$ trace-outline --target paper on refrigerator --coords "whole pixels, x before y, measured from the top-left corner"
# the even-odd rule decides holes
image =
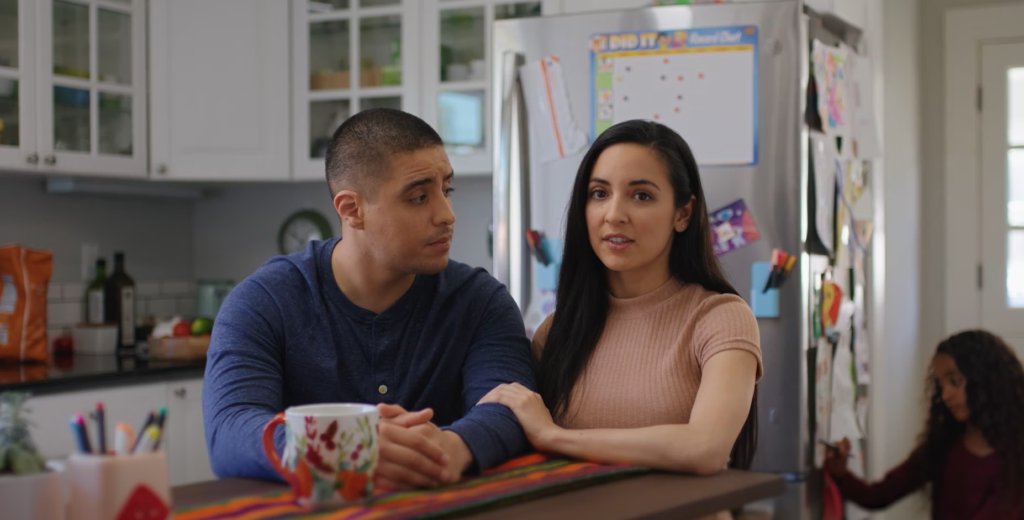
[[[874,72],[872,68],[873,64],[870,58],[857,54],[851,50],[848,54],[847,70],[850,102],[852,109],[852,124],[851,133],[854,146],[853,155],[861,159],[875,159],[883,156],[878,133],[874,99]]]
[[[818,108],[825,133],[831,136],[849,137],[852,128],[850,117],[849,95],[847,91],[847,50],[842,48],[829,46],[815,39],[812,53],[813,69],[818,95]]]
[[[831,394],[832,378],[832,345],[823,337],[817,341],[815,368],[815,447],[814,451],[815,457],[815,467],[823,467],[825,453],[823,447],[818,441],[827,441],[830,437]]]
[[[856,404],[856,392],[853,380],[853,360],[850,345],[851,334],[849,330],[841,332],[841,338],[833,361],[830,424],[828,437],[831,442],[838,442],[847,437],[852,443],[860,439],[863,435],[858,422],[855,408]]]
[[[589,145],[588,138],[585,132],[580,129],[573,115],[561,64],[556,56],[549,56],[544,59],[528,63],[520,67],[520,77],[527,111],[530,121],[530,128],[536,138],[530,143],[536,150],[536,156],[540,162],[545,163],[573,155]]]
[[[833,138],[819,133],[811,133],[811,145],[814,169],[816,213],[814,217],[815,230],[823,246],[830,251],[834,251],[834,245],[835,227],[834,223],[835,213],[836,173],[836,160],[838,152]]]

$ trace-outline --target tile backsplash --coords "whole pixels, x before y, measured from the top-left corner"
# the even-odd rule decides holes
[[[168,281],[136,281],[136,301],[135,312],[137,317],[153,316],[159,319],[165,319],[177,315],[188,318],[195,314],[195,298],[196,286],[194,281],[170,280]],[[64,330],[85,320],[85,284],[77,282],[51,283],[48,290],[48,334],[51,339],[61,334]]]

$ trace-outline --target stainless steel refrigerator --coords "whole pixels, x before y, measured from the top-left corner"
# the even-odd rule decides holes
[[[574,177],[586,149],[550,161],[534,152],[550,146],[529,117],[520,75],[521,67],[554,55],[561,68],[561,77],[576,126],[593,142],[597,116],[594,84],[595,64],[590,43],[594,35],[637,31],[674,32],[707,28],[756,27],[754,116],[754,159],[739,165],[701,165],[701,170],[709,211],[743,198],[759,229],[760,239],[719,258],[731,282],[747,300],[751,295],[752,263],[768,260],[773,247],[800,255],[797,269],[779,294],[779,318],[759,319],[764,376],[759,385],[759,445],[753,470],[784,474],[789,482],[787,494],[774,502],[775,518],[814,518],[821,497],[812,468],[809,422],[807,347],[809,343],[811,272],[828,259],[807,254],[803,242],[807,234],[807,135],[802,122],[804,86],[808,77],[807,22],[800,1],[772,2],[659,7],[636,10],[501,21],[494,24],[492,33],[494,154],[493,274],[507,285],[525,313],[531,302],[539,298],[537,263],[532,258],[523,234],[528,229],[542,229],[550,238],[564,235],[564,218]],[[682,134],[692,144],[699,136]],[[700,163],[701,150],[693,147]]]

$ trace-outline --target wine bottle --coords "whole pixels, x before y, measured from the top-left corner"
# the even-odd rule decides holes
[[[135,284],[125,271],[124,264],[124,252],[114,252],[114,271],[107,280],[105,288],[107,320],[115,322],[118,326],[118,348],[130,348],[136,345],[134,312],[135,300]]]
[[[89,285],[87,289],[87,322],[91,324],[103,324],[105,321],[106,311],[105,300],[106,264],[105,259],[100,258],[96,262],[96,275],[93,281]]]

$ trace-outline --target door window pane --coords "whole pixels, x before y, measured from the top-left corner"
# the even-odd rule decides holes
[[[131,156],[133,148],[132,99],[130,95],[119,95],[100,92],[98,97],[99,115],[98,121],[99,127],[99,152],[105,154],[122,155]]]
[[[389,108],[397,110],[402,110],[402,98],[397,96],[395,97],[388,97],[366,98],[361,99],[359,103],[360,107],[360,110],[365,110],[373,108]]]
[[[0,0],[0,67],[18,68],[19,40],[19,30],[18,23],[19,19],[18,6],[19,0]]]
[[[107,83],[115,83],[130,85],[132,78],[132,31],[131,16],[125,13],[103,9],[99,9],[97,13],[98,35],[98,57],[99,81]]]
[[[335,101],[310,102],[310,158],[321,158],[325,157],[335,130],[350,116],[350,100],[339,100]]]
[[[497,20],[532,17],[538,17],[542,15],[542,10],[541,2],[522,2],[518,3],[506,4],[495,6],[495,19]]]
[[[347,89],[351,87],[351,82],[349,69],[350,53],[350,43],[349,22],[345,20],[314,23],[310,24],[310,90]]]
[[[1009,194],[1008,207],[1008,222],[1011,227],[1024,227],[1024,149],[1011,149],[1008,153],[1008,190]]]
[[[485,95],[483,91],[472,91],[468,92],[443,92],[438,95],[438,130],[448,152],[457,155],[465,155],[480,152],[484,147],[484,101]]]
[[[57,75],[88,79],[90,75],[89,55],[90,51],[89,24],[89,11],[88,6],[59,0],[55,0],[53,4],[53,73]]]
[[[308,3],[308,10],[312,13],[322,13],[348,9],[349,5],[349,0],[324,0],[316,1],[310,0]]]
[[[484,58],[485,42],[484,7],[477,8],[453,9],[441,11],[441,23],[440,75],[442,82],[480,80],[486,79],[486,68]]]
[[[1024,68],[1015,68],[1009,70],[1008,74],[1009,82],[1008,88],[1009,98],[1009,140],[1011,145],[1020,146],[1024,146]]]
[[[1008,240],[1007,279],[1007,302],[1010,308],[1024,308],[1024,230],[1013,230],[1009,233]]]
[[[18,146],[20,141],[19,128],[18,80],[0,78],[0,146]]]
[[[377,7],[399,5],[401,2],[401,0],[360,0],[360,7],[366,8],[373,7]]]
[[[54,146],[56,150],[90,152],[90,127],[89,98],[90,94],[88,90],[65,87],[54,86],[54,97],[53,123],[54,131]]]
[[[401,53],[401,16],[390,16],[365,18],[360,21],[360,87],[394,86],[401,85],[402,80]]]

